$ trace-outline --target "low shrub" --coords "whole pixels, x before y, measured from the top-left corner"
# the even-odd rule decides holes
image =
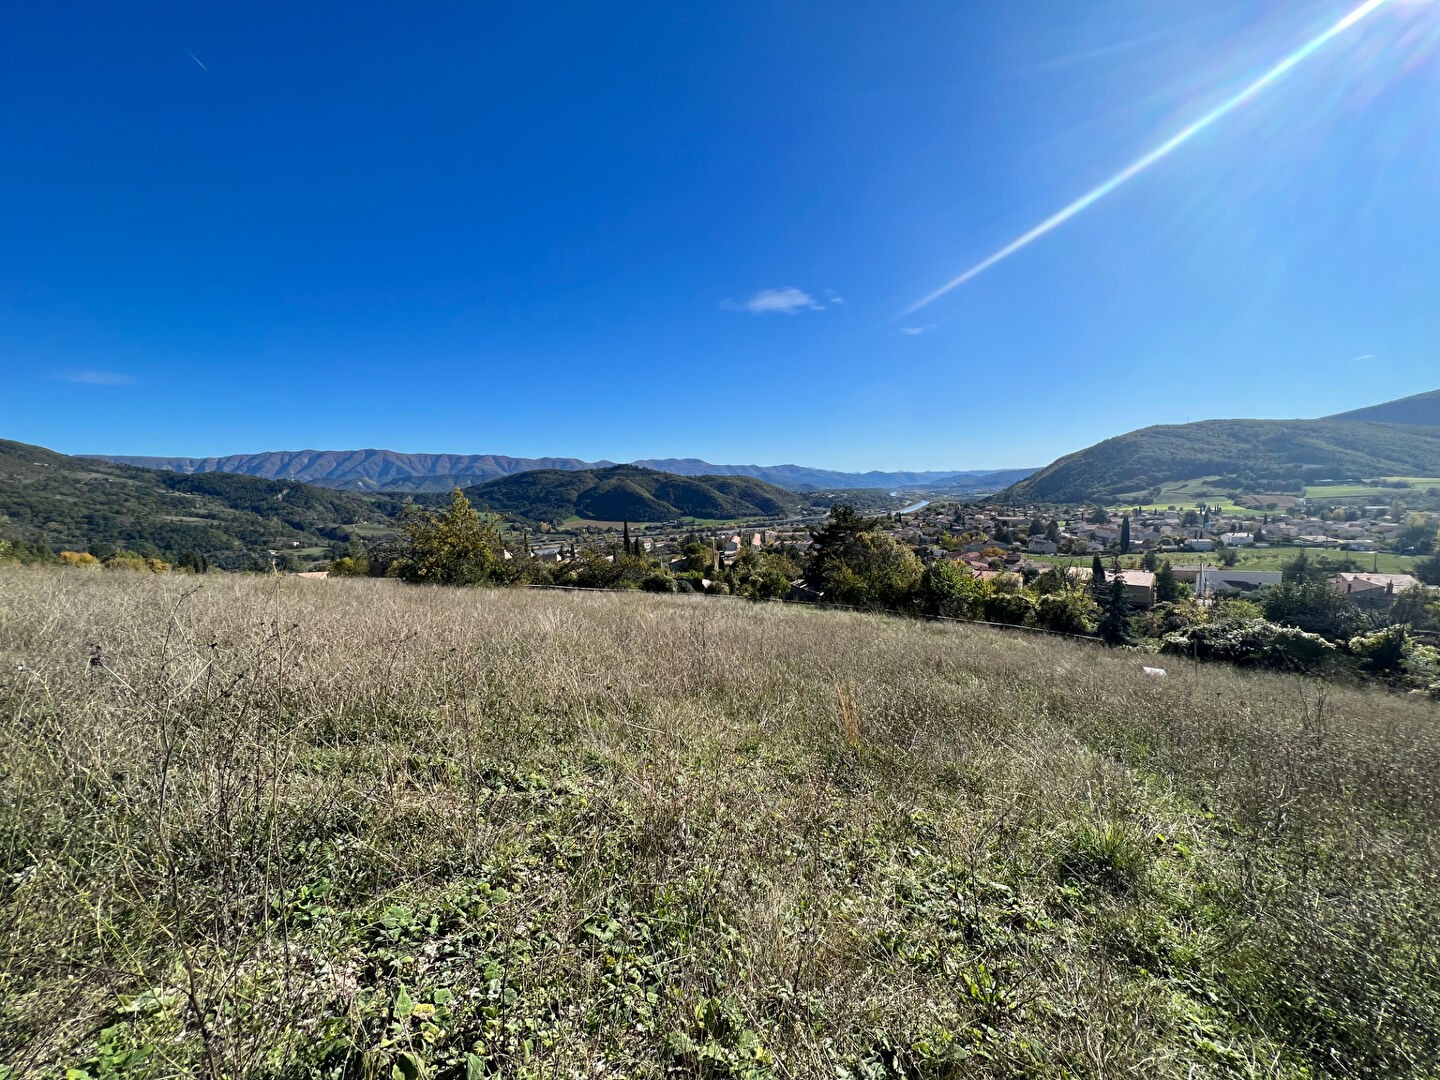
[[[1311,671],[1323,666],[1337,655],[1337,647],[1318,635],[1258,619],[1196,625],[1167,635],[1162,639],[1161,652],[1210,660],[1225,660],[1239,665],[1286,671]]]

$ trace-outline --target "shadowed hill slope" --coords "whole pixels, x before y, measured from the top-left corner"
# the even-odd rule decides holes
[[[476,506],[533,521],[563,521],[576,516],[591,520],[653,522],[689,517],[727,519],[779,516],[795,512],[803,501],[801,497],[752,477],[734,476],[684,477],[629,465],[600,470],[534,470],[471,488],[465,493]]]
[[[128,549],[157,554],[201,553],[221,568],[235,568],[262,556],[268,548],[316,545],[349,537],[353,525],[393,524],[404,504],[399,497],[358,495],[297,483],[220,473],[187,475],[63,455],[38,446],[0,440],[0,535],[17,540],[38,541],[56,549]]]

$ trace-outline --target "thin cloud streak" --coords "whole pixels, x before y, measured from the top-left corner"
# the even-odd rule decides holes
[[[192,60],[204,70],[208,72],[208,67],[192,52],[187,47],[185,50]]]
[[[1241,90],[1105,181],[990,256],[902,311],[898,317],[904,318],[927,306],[1055,229],[1172,153],[1196,135],[1255,97],[1332,40],[1392,0],[1366,0],[1323,32],[1293,51]]]
[[[1375,354],[1363,354],[1352,358],[1347,363],[1358,363],[1376,359]]]
[[[53,376],[55,379],[75,384],[105,386],[112,386],[125,385],[135,382],[134,377],[128,374],[112,372],[88,370],[58,373]]]
[[[805,310],[824,310],[825,306],[804,291],[794,286],[787,286],[782,288],[762,289],[745,301],[726,300],[720,305],[724,310],[744,312],[757,315],[776,314],[794,315]]]

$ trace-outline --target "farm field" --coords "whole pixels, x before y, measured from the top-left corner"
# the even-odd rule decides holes
[[[1164,510],[1172,506],[1181,510],[1189,509],[1202,502],[1212,506],[1218,505],[1223,513],[1237,514],[1260,513],[1252,508],[1237,504],[1229,499],[1234,489],[1218,484],[1219,477],[1207,477],[1164,486],[1156,499],[1147,501],[1141,500],[1119,501],[1109,508],[1116,512],[1122,512],[1138,506],[1145,510]]]
[[[1410,573],[1422,557],[1388,553],[1373,553],[1309,547],[1277,545],[1263,548],[1243,547],[1233,549],[1238,560],[1233,569],[1244,570],[1280,570],[1303,551],[1312,558],[1323,557],[1334,559],[1352,558],[1360,571],[1386,573]],[[1206,566],[1217,566],[1221,563],[1214,552],[1174,552],[1159,555],[1174,565],[1195,565],[1203,561]],[[1082,555],[1037,555],[1031,557],[1038,562],[1090,567],[1094,555]],[[1120,557],[1120,564],[1127,568],[1139,568],[1142,557],[1139,553]],[[1108,567],[1111,557],[1102,554],[1102,560]]]
[[[395,582],[0,569],[0,1075],[11,1077],[543,1077],[572,1075],[792,1077],[1433,1076],[1440,1030],[1440,731],[1434,703],[1379,691],[1168,660],[1166,679],[1147,677],[1142,653],[970,627],[702,598],[407,587]]]
[[[1430,477],[1397,477],[1380,478],[1394,482],[1406,482],[1412,486],[1408,489],[1400,489],[1371,484],[1351,484],[1309,485],[1306,489],[1307,499],[1346,498],[1373,497],[1378,505],[1386,504],[1395,499],[1422,493],[1431,487],[1440,488],[1440,478]]]
[[[1158,498],[1148,501],[1120,500],[1108,508],[1119,513],[1138,505],[1147,510],[1164,510],[1172,506],[1181,510],[1190,508],[1201,502],[1220,507],[1223,513],[1245,515],[1263,514],[1268,503],[1274,502],[1281,511],[1295,502],[1292,495],[1256,495],[1259,506],[1232,501],[1233,488],[1221,484],[1218,477],[1209,477],[1164,486]],[[1387,505],[1395,499],[1422,493],[1431,487],[1440,488],[1440,477],[1381,477],[1386,481],[1405,481],[1411,485],[1411,489],[1399,489],[1370,484],[1324,484],[1308,485],[1305,492],[1307,500],[1374,498],[1376,504]]]

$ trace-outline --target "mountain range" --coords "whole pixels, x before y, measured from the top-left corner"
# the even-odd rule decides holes
[[[204,458],[91,455],[101,460],[180,473],[220,472],[287,480],[358,491],[447,491],[455,487],[467,488],[503,477],[536,470],[578,471],[610,468],[617,463],[606,460],[589,462],[573,458],[522,458],[499,455],[409,454],[379,449],[278,451]],[[993,492],[1029,474],[1033,469],[867,472],[846,472],[793,465],[719,465],[693,458],[639,460],[632,465],[682,476],[750,476],[795,492],[854,489],[889,489],[945,486],[949,490],[970,493]]]
[[[1147,501],[1165,486],[1210,477],[1236,489],[1284,491],[1324,479],[1350,479],[1386,476],[1440,476],[1440,390],[1318,419],[1284,420],[1211,420],[1138,429],[1065,456],[1001,492],[999,498],[1015,502]]]

